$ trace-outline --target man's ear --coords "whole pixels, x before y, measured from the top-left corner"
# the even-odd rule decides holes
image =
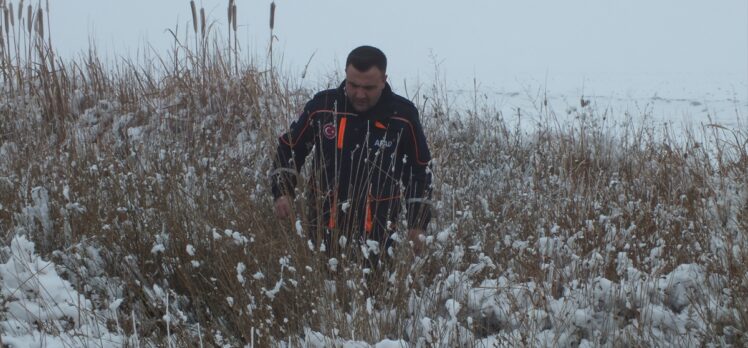
[[[385,72],[384,76],[384,80],[386,83],[388,76]]]

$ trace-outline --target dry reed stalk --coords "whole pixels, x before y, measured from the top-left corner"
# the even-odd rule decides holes
[[[232,7],[232,26],[234,33],[234,60],[235,72],[238,76],[239,71],[238,70],[239,63],[238,60],[238,47],[237,24],[237,7],[235,3]]]
[[[269,51],[270,69],[272,72],[273,68],[273,49],[274,33],[273,35],[274,24],[276,5],[274,1],[272,1],[270,7],[270,20],[269,24],[270,28],[270,34]]]
[[[50,59],[53,63],[55,61],[54,56],[54,54],[51,35],[51,30],[48,30],[47,35],[48,43],[48,47],[50,54]],[[49,7],[49,0],[46,0],[46,5],[45,3],[46,8],[47,18],[47,28],[51,29],[50,23],[49,12],[50,14]]]
[[[190,0],[190,7],[192,16],[193,32],[195,35],[195,49],[199,51],[200,51],[200,47],[199,40],[197,36],[198,25],[197,18],[197,13],[196,6],[194,0]]]
[[[227,27],[228,35],[228,49],[232,48],[231,47],[231,38],[232,24],[233,18],[232,13],[234,5],[234,0],[229,0],[228,6],[227,9],[227,15],[228,29]],[[231,54],[228,54],[228,64],[229,70],[232,66],[231,61]]]

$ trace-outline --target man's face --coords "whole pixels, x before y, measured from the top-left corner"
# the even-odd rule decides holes
[[[374,66],[363,72],[356,69],[353,65],[349,65],[346,69],[346,78],[345,89],[347,97],[357,112],[365,112],[374,106],[378,101],[385,86],[386,76],[380,69]]]

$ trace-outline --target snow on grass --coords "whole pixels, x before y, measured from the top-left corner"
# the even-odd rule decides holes
[[[54,264],[44,260],[36,254],[34,244],[22,235],[15,235],[8,247],[3,247],[0,253],[5,262],[0,264],[0,297],[2,308],[0,315],[0,324],[3,344],[12,347],[60,347],[81,346],[102,347],[123,345],[127,342],[126,338],[109,325],[108,321],[116,318],[116,311],[121,303],[121,299],[115,300],[104,310],[94,308],[91,302],[58,274]]]

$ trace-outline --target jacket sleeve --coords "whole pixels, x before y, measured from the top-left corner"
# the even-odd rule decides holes
[[[275,199],[283,195],[287,195],[294,196],[294,190],[297,184],[297,178],[306,158],[310,151],[313,145],[314,126],[311,121],[312,106],[313,100],[306,104],[304,111],[299,115],[298,119],[291,124],[289,131],[285,133],[278,138],[278,144],[273,169],[270,174],[272,182],[272,193]]]
[[[409,138],[405,144],[405,150],[406,156],[402,176],[402,181],[405,188],[405,200],[407,211],[408,228],[416,228],[425,230],[431,218],[432,210],[431,196],[432,186],[432,178],[430,166],[431,157],[426,138],[418,117],[417,110],[410,126],[410,131],[405,138]]]

